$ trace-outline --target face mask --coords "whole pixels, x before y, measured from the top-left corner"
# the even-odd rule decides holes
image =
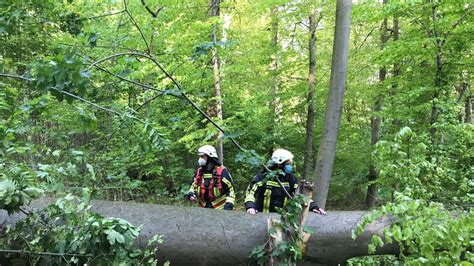
[[[199,166],[205,166],[207,162],[207,160],[202,158],[199,158],[198,163]]]
[[[289,174],[291,173],[293,169],[292,170],[292,165],[290,164],[288,164],[284,166],[284,172],[288,174]]]

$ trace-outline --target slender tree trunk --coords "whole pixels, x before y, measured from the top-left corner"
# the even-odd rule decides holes
[[[395,42],[399,40],[399,35],[400,29],[398,17],[394,17],[393,22],[393,39]],[[400,69],[400,65],[398,62],[394,64],[393,69],[392,75],[394,78],[400,76],[401,71]],[[396,129],[397,133],[401,126],[401,122],[399,118],[395,118],[393,122],[394,127],[395,125],[395,131]],[[398,82],[392,85],[392,93],[394,96],[397,92],[398,86]],[[395,191],[399,191],[399,183],[398,183],[396,184],[395,185]],[[393,200],[393,196],[392,194],[392,198]]]
[[[399,22],[398,17],[394,17],[393,22],[393,27],[392,32],[393,30],[393,39],[395,42],[399,40]],[[395,78],[399,76],[400,76],[400,65],[397,61],[393,66],[392,76]],[[397,118],[395,118],[393,122],[393,124],[397,129],[400,128],[401,121]],[[398,86],[398,82],[392,85],[392,96],[396,94]]]
[[[325,122],[316,162],[315,173],[315,178],[316,188],[313,197],[318,205],[323,208],[325,207],[329,188],[330,179],[332,172],[336,148],[336,145],[339,128],[347,71],[347,62],[349,41],[350,29],[350,21],[352,4],[352,0],[338,0],[336,8],[336,22],[331,73],[330,85],[325,115]]]
[[[465,106],[465,118],[464,122],[467,123],[473,124],[472,111],[472,98],[473,97],[470,96],[466,97]]]
[[[443,55],[443,48],[442,41],[439,35],[439,32],[437,27],[438,21],[437,15],[436,4],[432,4],[432,10],[433,30],[434,36],[436,40],[436,54],[435,63],[436,67],[434,85],[434,90],[431,115],[430,124],[431,127],[430,130],[432,144],[435,145],[436,143],[436,134],[437,130],[435,124],[438,120],[439,111],[440,111],[438,103],[443,84],[442,80],[443,62],[442,53]]]
[[[381,119],[378,113],[381,111],[382,101],[382,93],[384,92],[379,92],[376,98],[373,110],[376,113],[374,117],[371,118],[371,146],[374,147],[379,139],[380,131]],[[366,201],[367,207],[372,208],[375,206],[376,199],[377,195],[377,187],[375,182],[378,177],[378,172],[372,160],[369,166],[369,173],[368,178],[369,184],[366,197]],[[387,27],[387,20],[386,16],[383,20],[380,31],[381,33],[381,49],[385,49],[384,48],[388,40]],[[379,71],[379,80],[382,87],[385,80],[387,72],[384,65]],[[383,0],[383,4],[387,4],[387,0]]]
[[[306,126],[306,151],[304,159],[304,164],[303,179],[307,180],[309,177],[312,165],[313,151],[313,137],[314,127],[315,111],[314,102],[315,80],[315,56],[316,34],[316,29],[317,25],[316,18],[316,11],[317,10],[313,9],[309,17],[309,75],[308,79],[309,83],[309,91],[307,97],[307,102],[308,106]]]
[[[270,154],[274,151],[274,146],[275,126],[277,118],[277,109],[278,101],[277,97],[278,87],[279,82],[278,79],[278,69],[279,65],[278,58],[278,31],[279,27],[278,20],[278,5],[272,12],[272,18],[271,29],[273,34],[272,41],[272,47],[274,51],[274,56],[271,69],[273,73],[272,84],[270,91],[270,95],[271,99],[269,106],[269,120],[268,131],[267,129],[269,139],[267,147],[268,147],[268,153]]]
[[[217,40],[217,35],[218,28],[216,23],[212,27],[212,35],[211,37],[214,44],[214,48],[212,50],[212,59],[213,73],[215,93],[216,103],[216,112],[217,120],[222,123],[223,119],[223,107],[221,86],[220,71],[218,53],[216,46]],[[224,161],[223,136],[225,135],[219,130],[217,138],[217,152],[220,160],[222,164]],[[220,17],[220,0],[211,0],[210,3],[213,17]]]

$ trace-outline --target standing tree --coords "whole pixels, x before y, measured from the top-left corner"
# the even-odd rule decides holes
[[[218,121],[223,122],[222,98],[221,83],[219,60],[217,46],[218,27],[217,22],[213,24],[211,38],[213,43],[212,56],[212,60],[213,74],[216,103],[215,110]],[[218,131],[217,142],[217,151],[219,156],[219,160],[223,163],[224,159],[223,138],[224,134],[220,131]],[[212,17],[220,17],[220,0],[211,0],[209,4],[210,4],[211,13]]]
[[[381,111],[382,101],[382,91],[378,91],[373,109],[375,113],[371,120],[371,146],[374,147],[377,143],[379,139],[380,132],[381,120],[379,113]],[[378,176],[378,172],[372,161],[369,166],[369,173],[368,178],[369,184],[366,197],[366,203],[369,208],[373,208],[375,206],[375,202],[377,194],[377,187],[375,182]],[[384,49],[389,37],[387,33],[387,25],[388,21],[386,16],[385,16],[381,25],[380,31],[381,37],[381,49]],[[379,78],[380,84],[383,88],[385,79],[386,79],[387,71],[385,66],[382,66],[379,71]],[[387,0],[383,0],[384,6],[387,2]]]
[[[315,61],[316,29],[318,24],[321,18],[321,14],[318,21],[316,21],[316,11],[317,10],[313,9],[309,17],[309,74],[308,78],[309,84],[309,90],[307,98],[308,109],[307,113],[306,130],[306,151],[304,159],[304,166],[303,179],[307,179],[310,174],[310,169],[312,165],[312,161],[314,128],[315,110],[314,101],[315,79]]]
[[[336,147],[336,143],[339,130],[340,118],[342,107],[347,71],[347,63],[350,29],[350,20],[352,5],[352,0],[338,0],[336,7],[336,20],[335,33],[333,45],[333,52],[331,72],[330,85],[325,115],[325,121],[316,162],[315,171],[315,178],[316,188],[313,193],[313,197],[318,205],[323,208],[325,207],[334,160]]]

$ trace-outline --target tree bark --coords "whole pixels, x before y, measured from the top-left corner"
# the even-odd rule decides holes
[[[324,129],[322,135],[318,152],[315,170],[315,178],[316,188],[313,197],[318,206],[324,208],[326,203],[330,179],[332,172],[335,154],[337,138],[339,130],[340,118],[342,107],[347,71],[347,63],[350,28],[350,21],[352,2],[351,0],[338,0],[336,8],[336,22],[331,73],[330,85],[325,115]]]
[[[379,92],[376,98],[373,110],[376,113],[374,117],[371,118],[371,147],[373,148],[377,143],[379,139],[380,131],[381,119],[378,113],[381,111],[382,101],[382,92]],[[378,172],[374,164],[371,159],[369,167],[369,171],[368,180],[369,184],[366,197],[366,204],[368,208],[373,208],[375,205],[377,194],[377,190],[376,181],[378,177]],[[383,20],[380,30],[381,36],[381,49],[385,49],[384,48],[388,40],[387,27],[388,21],[386,17]],[[386,77],[387,71],[384,65],[379,71],[379,80],[382,87]],[[383,0],[384,6],[387,2],[387,0]]]
[[[216,103],[216,112],[217,120],[222,123],[223,119],[223,107],[221,85],[220,70],[218,52],[216,47],[217,41],[217,35],[218,27],[216,23],[212,27],[212,31],[211,38],[214,44],[214,48],[212,50],[212,59],[213,73],[215,93]],[[225,162],[224,161],[224,157],[223,138],[224,134],[220,131],[218,131],[217,142],[217,152],[221,163]],[[220,0],[211,0],[210,5],[213,17],[220,17]]]
[[[309,17],[309,36],[310,34],[309,43],[309,75],[308,79],[309,83],[309,90],[307,98],[308,109],[307,113],[306,130],[306,151],[304,159],[304,164],[303,179],[307,180],[310,174],[310,170],[312,166],[313,150],[313,143],[315,111],[314,102],[315,80],[315,56],[316,34],[316,29],[317,25],[316,18],[316,11],[317,10],[313,9]]]
[[[133,203],[127,202],[92,201],[92,210],[106,217],[115,217],[124,219],[136,226],[142,226],[139,238],[136,244],[141,247],[145,246],[149,238],[157,234],[164,236],[164,243],[159,245],[157,257],[163,260],[169,260],[172,265],[232,265],[247,264],[248,256],[253,248],[264,243],[267,236],[267,219],[279,216],[275,214],[259,214],[252,216],[242,212],[217,210],[188,207]],[[329,264],[344,263],[348,258],[367,255],[371,235],[383,233],[383,228],[390,225],[390,219],[382,219],[368,226],[365,232],[354,241],[351,237],[351,231],[365,213],[360,211],[332,212],[326,216],[309,213],[305,224],[317,232],[310,237],[305,259],[308,263],[316,263]],[[19,213],[8,217],[3,209],[0,213],[0,230],[7,224],[11,224],[25,216]],[[51,199],[34,200],[26,210],[42,208],[54,200]],[[377,249],[377,254],[398,254],[398,248],[393,245],[388,245]]]

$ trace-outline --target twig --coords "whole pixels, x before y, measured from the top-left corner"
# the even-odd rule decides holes
[[[147,11],[151,14],[153,18],[156,18],[157,17],[159,13],[164,7],[160,7],[154,12],[149,8],[145,2],[145,0],[141,0],[142,5],[146,8]]]

